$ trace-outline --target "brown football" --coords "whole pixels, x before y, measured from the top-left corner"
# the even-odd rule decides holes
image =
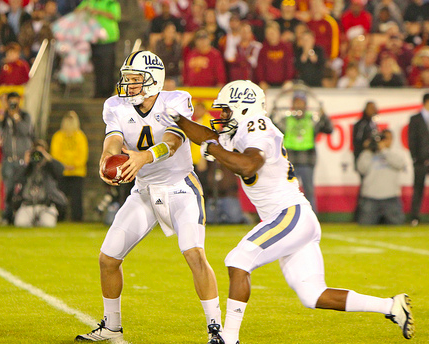
[[[106,178],[111,180],[114,182],[119,182],[123,180],[121,176],[122,171],[121,167],[129,158],[129,156],[125,154],[117,154],[111,156],[106,159],[103,169],[103,173]]]

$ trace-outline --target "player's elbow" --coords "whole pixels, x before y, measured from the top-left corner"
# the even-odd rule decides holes
[[[264,154],[260,151],[256,153],[258,154],[251,154],[253,155],[249,157],[251,158],[243,159],[239,165],[240,167],[240,173],[237,173],[240,175],[245,178],[250,178],[254,176],[260,168],[264,165],[265,161]]]
[[[242,168],[241,168],[239,173],[238,173],[241,177],[245,178],[249,178],[254,177],[258,169],[253,168],[249,167],[244,167]]]

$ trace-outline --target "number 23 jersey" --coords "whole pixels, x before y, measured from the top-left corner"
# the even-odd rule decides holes
[[[140,151],[146,150],[152,146],[162,142],[162,137],[166,131],[182,137],[183,143],[171,158],[156,163],[144,165],[140,170],[137,175],[136,181],[140,188],[150,184],[174,184],[183,179],[193,170],[192,160],[189,141],[182,130],[176,126],[166,126],[160,121],[164,112],[169,108],[173,109],[180,113],[181,115],[190,119],[193,113],[193,109],[190,94],[183,91],[161,91],[158,96],[151,110],[147,113],[143,113],[138,106],[134,106],[128,103],[126,99],[116,96],[114,96],[106,100],[103,111],[103,119],[106,124],[106,138],[112,135],[118,135],[123,137],[125,148],[139,152]]]
[[[224,134],[220,141],[225,148],[231,150],[236,150],[241,153],[251,147],[259,149],[264,152],[265,158],[265,164],[257,171],[255,175],[249,178],[245,178],[241,177],[241,183],[246,194],[257,209],[259,217],[264,220],[274,215],[291,206],[298,204],[310,204],[299,189],[299,185],[294,173],[293,167],[287,158],[286,150],[283,146],[283,135],[267,116],[257,115],[249,118],[240,123],[236,133],[228,144]]]

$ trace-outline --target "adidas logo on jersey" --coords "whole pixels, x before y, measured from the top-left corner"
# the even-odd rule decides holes
[[[128,122],[129,123],[136,123],[134,119],[131,117]]]
[[[155,205],[159,205],[163,204],[163,203],[161,199],[157,199],[155,203]]]

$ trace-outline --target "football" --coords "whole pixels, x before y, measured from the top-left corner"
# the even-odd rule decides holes
[[[121,176],[122,170],[122,166],[129,158],[129,156],[125,154],[117,154],[111,156],[107,158],[103,167],[102,171],[105,177],[117,183],[122,181],[123,179]]]

